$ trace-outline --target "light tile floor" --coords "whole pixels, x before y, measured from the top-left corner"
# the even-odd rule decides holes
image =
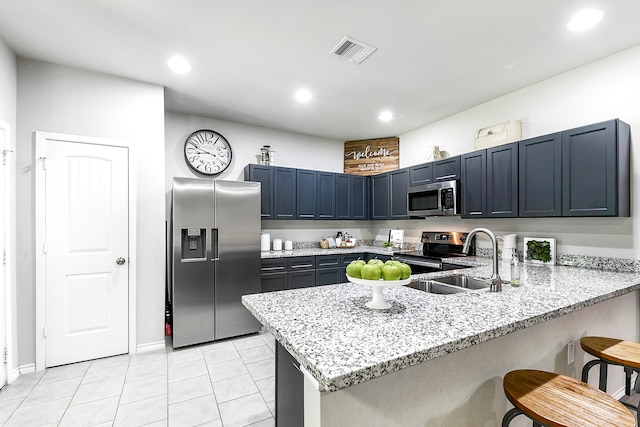
[[[52,368],[40,372],[23,375],[0,391],[0,425],[5,426],[184,426],[263,427],[274,426],[275,400],[275,340],[268,332],[215,343],[182,349],[118,356]]]

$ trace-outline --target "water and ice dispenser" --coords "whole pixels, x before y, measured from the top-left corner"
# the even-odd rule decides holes
[[[202,228],[183,228],[181,231],[182,236],[181,253],[181,259],[183,260],[206,259],[206,229]]]

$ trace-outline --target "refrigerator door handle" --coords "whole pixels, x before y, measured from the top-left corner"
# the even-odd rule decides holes
[[[218,261],[219,259],[218,237],[218,229],[213,227],[212,232],[212,257],[211,261]]]

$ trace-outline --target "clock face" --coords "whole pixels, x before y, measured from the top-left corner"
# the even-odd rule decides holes
[[[232,156],[231,148],[227,140],[220,134],[211,130],[197,130],[187,137],[184,147],[184,153],[187,164],[192,170],[200,174],[211,176],[216,175],[222,172],[230,165]]]

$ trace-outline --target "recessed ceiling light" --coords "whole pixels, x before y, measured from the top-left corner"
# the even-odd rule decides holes
[[[312,96],[310,92],[308,90],[304,89],[299,89],[295,95],[296,100],[300,102],[305,103],[311,100]]]
[[[175,73],[185,74],[191,71],[191,67],[188,61],[184,58],[180,56],[174,56],[168,60],[168,65]]]
[[[567,29],[573,32],[579,32],[584,31],[591,28],[597,24],[604,16],[604,12],[600,10],[592,9],[587,9],[579,12],[571,19],[567,25]]]
[[[392,113],[388,111],[384,111],[378,116],[379,120],[384,121],[390,121],[393,117]]]

